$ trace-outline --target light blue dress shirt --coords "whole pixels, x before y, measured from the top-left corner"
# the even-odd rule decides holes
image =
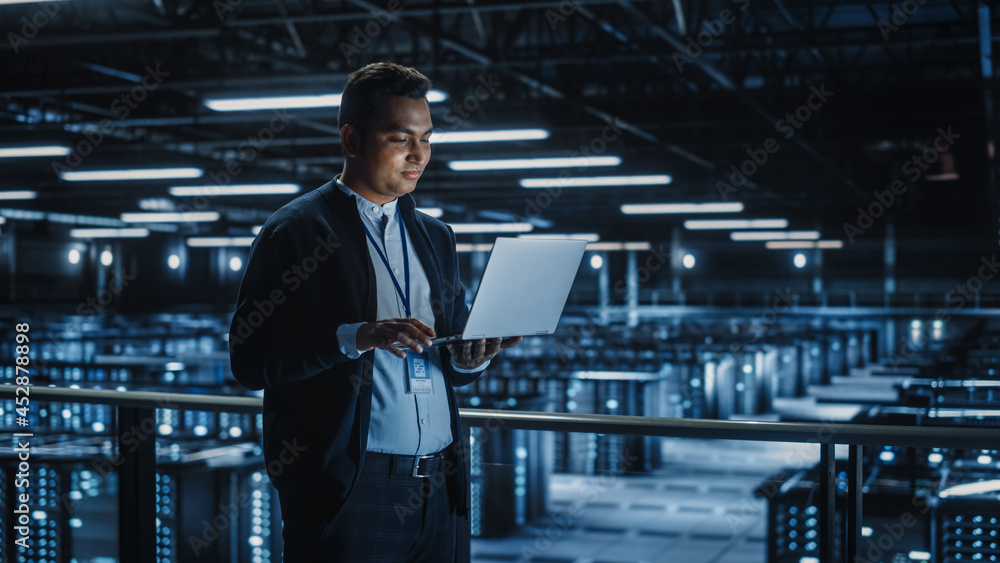
[[[372,404],[367,450],[397,454],[422,455],[442,450],[452,442],[453,438],[445,378],[441,368],[441,356],[438,347],[423,347],[428,360],[427,369],[432,387],[432,393],[408,393],[408,362],[382,349],[375,349]],[[341,182],[337,176],[337,185],[346,193],[355,197],[362,220],[386,257],[402,290],[406,292],[402,248],[396,199],[381,206],[362,197]],[[411,233],[407,232],[406,240],[410,274],[409,296],[411,308],[410,316],[433,328],[435,324],[428,279],[413,246]],[[405,306],[384,263],[373,245],[372,240],[368,239],[369,253],[376,276],[378,320],[407,317]],[[357,345],[357,331],[364,322],[341,325],[337,330],[338,342],[342,353],[352,358],[361,357]],[[463,369],[452,363],[452,367],[462,373],[478,372],[488,365],[488,361],[474,369]],[[388,216],[388,222],[383,228],[382,215]]]

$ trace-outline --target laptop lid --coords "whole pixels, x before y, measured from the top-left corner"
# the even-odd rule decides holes
[[[463,340],[488,338],[551,334],[555,331],[587,246],[586,240],[540,239],[497,237],[484,271],[462,336]]]

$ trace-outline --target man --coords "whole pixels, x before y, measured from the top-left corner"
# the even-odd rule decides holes
[[[230,333],[231,366],[236,379],[251,390],[264,389],[264,452],[270,480],[278,490],[284,522],[285,562],[454,562],[457,517],[468,517],[468,467],[453,387],[475,381],[500,349],[515,345],[521,338],[470,341],[432,348],[430,337],[460,333],[468,314],[458,270],[454,233],[446,224],[417,211],[411,195],[429,159],[432,124],[426,96],[431,82],[416,70],[389,63],[374,63],[350,74],[338,114],[345,165],[338,178],[280,208],[264,225],[251,248]]]

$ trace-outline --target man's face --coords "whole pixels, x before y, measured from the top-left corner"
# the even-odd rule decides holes
[[[381,204],[413,191],[430,157],[431,149],[429,140],[433,127],[428,105],[425,99],[415,99],[399,96],[390,96],[383,100],[385,113],[381,119],[372,125],[366,133],[363,141],[363,150],[358,154],[352,167],[369,193],[362,195]]]

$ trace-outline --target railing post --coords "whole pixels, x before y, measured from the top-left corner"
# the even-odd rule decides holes
[[[156,530],[155,475],[155,444],[156,436],[155,409],[147,408],[118,407],[118,452],[120,463],[118,468],[119,480],[119,560],[140,563],[154,563],[156,554],[155,534]],[[151,427],[152,431],[148,433],[146,429]]]
[[[846,545],[845,556],[848,563],[853,563],[859,560],[861,544],[862,530],[863,475],[862,456],[862,446],[851,444],[849,452],[846,522]]]
[[[456,561],[459,563],[469,563],[471,560],[471,514],[458,518],[456,536]],[[462,424],[462,431],[464,443],[463,446],[464,451],[468,452],[465,463],[470,463],[471,451],[471,429],[470,425]],[[471,477],[466,484],[467,489],[466,493],[471,499]]]
[[[836,495],[836,473],[835,444],[831,442],[820,443],[820,462],[819,469],[820,473],[819,488],[819,557],[820,563],[837,563],[835,556],[835,548],[838,530],[835,524],[836,509],[835,505]]]

